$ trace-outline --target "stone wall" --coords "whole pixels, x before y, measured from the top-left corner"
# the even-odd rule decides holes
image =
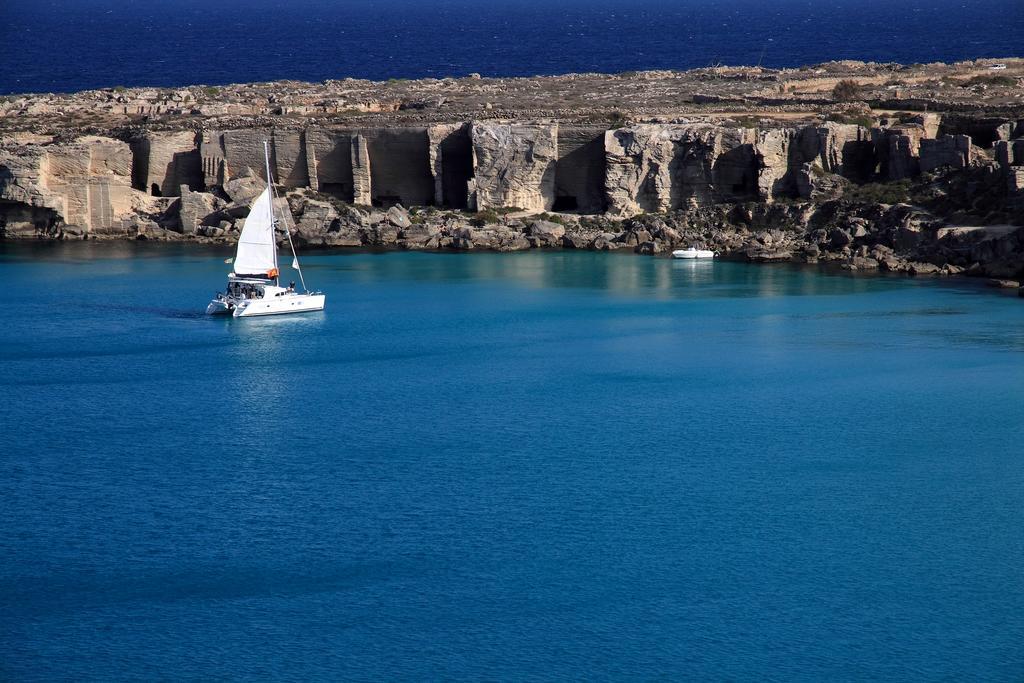
[[[272,137],[272,131],[268,129],[256,129],[226,130],[221,135],[221,143],[230,179],[252,171],[253,175],[263,179],[266,177],[264,148],[263,144],[265,140],[269,142]]]

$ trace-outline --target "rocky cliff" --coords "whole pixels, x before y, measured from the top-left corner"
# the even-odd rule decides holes
[[[603,125],[579,117],[514,120],[495,118],[354,125],[306,117],[277,121],[254,117],[226,127],[224,117],[170,125],[169,120],[100,130],[16,130],[8,113],[0,132],[0,234],[5,238],[119,237],[157,239],[232,239],[264,177],[263,141],[269,143],[272,173],[289,196],[302,240],[309,244],[425,248],[630,247],[649,254],[695,240],[761,261],[787,252],[816,260],[824,252],[887,263],[869,250],[877,246],[892,249],[891,266],[922,256],[921,244],[939,244],[941,228],[982,227],[983,231],[960,230],[957,240],[985,240],[990,225],[1024,225],[1024,110],[968,115],[961,112],[880,111],[856,104],[793,116],[782,110],[760,118],[723,113],[662,121],[635,116]],[[1010,251],[988,259],[976,272],[1021,276],[1006,256],[1018,253],[1016,232],[1000,229]],[[752,220],[772,235],[772,215],[789,227],[784,238],[750,237]],[[951,252],[935,268],[971,269]],[[637,229],[634,218],[662,215],[654,229]]]

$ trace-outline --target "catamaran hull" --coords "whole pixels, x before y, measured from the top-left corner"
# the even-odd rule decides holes
[[[325,294],[295,294],[294,295],[247,300],[235,307],[232,313],[233,317],[253,317],[317,311],[323,310],[325,305]]]
[[[206,312],[207,315],[230,315],[232,311],[227,302],[219,299],[213,299],[208,305]]]

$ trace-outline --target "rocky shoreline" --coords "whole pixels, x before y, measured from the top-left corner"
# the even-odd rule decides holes
[[[1024,259],[1024,227],[1005,224],[951,227],[918,205],[844,201],[840,198],[816,202],[754,203],[710,207],[657,214],[645,214],[625,219],[516,211],[469,212],[395,205],[387,209],[352,206],[309,190],[294,190],[278,201],[293,217],[292,237],[302,250],[346,249],[503,252],[570,249],[626,252],[651,256],[666,256],[674,249],[695,246],[716,250],[722,259],[761,263],[827,264],[848,271],[893,273],[914,276],[962,276],[986,278],[993,287],[1019,288]],[[197,225],[187,233],[150,222],[138,221],[123,233],[88,234],[66,226],[51,239],[129,240],[233,245],[238,237],[238,224],[230,220],[258,188],[255,177],[237,204],[215,198],[212,206],[203,206],[199,213],[224,213],[217,225]],[[284,248],[284,233],[278,235]]]
[[[117,89],[69,95],[23,95],[0,102],[0,239],[134,239],[159,241],[234,242],[251,201],[263,188],[263,142],[269,142],[272,170],[302,247],[444,250],[586,249],[656,255],[692,245],[718,250],[723,258],[762,262],[832,263],[849,270],[984,277],[1010,287],[1024,275],[1024,59],[910,66],[838,62],[787,71],[732,66],[690,71],[520,79],[433,79],[392,83],[258,84],[165,93]]]

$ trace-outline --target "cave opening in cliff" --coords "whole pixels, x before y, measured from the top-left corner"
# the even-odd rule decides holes
[[[574,196],[566,195],[558,195],[555,198],[552,208],[553,211],[558,212],[570,212],[577,211],[579,207],[578,199]]]
[[[988,127],[980,127],[971,131],[969,135],[973,144],[984,149],[989,149],[999,137],[995,125]]]
[[[379,129],[366,137],[370,172],[371,204],[384,207],[399,203],[405,207],[434,205],[434,182],[429,159],[429,139],[425,128]]]
[[[986,149],[991,148],[994,142],[1000,138],[1000,127],[1008,123],[1004,119],[955,116],[944,117],[939,129],[937,135],[966,135],[970,137],[973,145]],[[1013,127],[1011,123],[1007,132],[1012,132]]]
[[[153,183],[151,186],[150,194],[155,197],[162,197],[162,193],[159,184]]]
[[[34,206],[20,202],[0,199],[0,240],[16,236],[55,236],[60,230],[62,221],[57,212],[51,209]]]
[[[607,208],[604,194],[605,166],[604,128],[589,126],[561,126],[558,132],[558,143],[559,157],[556,162],[555,175],[555,193],[553,211],[571,211],[587,214],[601,213]]]
[[[312,165],[315,177],[315,187],[318,191],[336,198],[343,202],[354,203],[354,190],[351,137],[347,131],[328,132],[322,131],[307,132],[307,144],[310,150],[307,154],[312,154]]]
[[[468,193],[469,181],[473,176],[472,145],[468,129],[464,127],[446,137],[439,146],[441,160],[442,194],[441,200],[446,207],[454,209],[466,209],[468,205]]]
[[[380,208],[388,208],[402,203],[402,198],[397,195],[375,195],[371,198],[372,206]]]
[[[875,173],[878,165],[878,161],[873,144],[868,141],[851,141],[844,144],[842,151],[843,170],[841,175],[857,183],[864,183],[869,181]]]
[[[722,152],[714,162],[712,173],[712,182],[716,192],[716,198],[721,201],[748,201],[757,197],[757,173],[758,163],[752,144],[739,144]]]

